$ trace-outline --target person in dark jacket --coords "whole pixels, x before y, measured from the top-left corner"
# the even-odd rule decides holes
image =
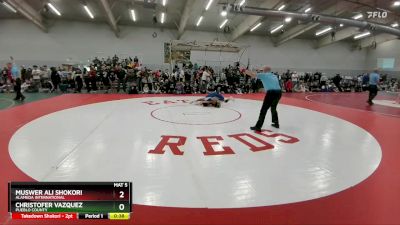
[[[126,91],[126,82],[125,77],[126,79],[126,73],[124,69],[119,65],[118,67],[117,65],[117,70],[116,72],[118,80],[117,91],[118,92],[119,92],[121,84],[122,84],[122,88],[125,93]]]
[[[335,74],[337,75],[333,78],[333,82],[340,92],[341,92],[343,91],[340,85],[340,83],[342,79],[340,75],[341,74]]]
[[[77,85],[76,88],[76,92],[80,93],[82,89],[83,85],[83,81],[81,76],[79,75],[75,77],[75,81]]]
[[[53,87],[51,91],[52,92],[58,89],[58,85],[60,84],[61,80],[61,78],[58,72],[55,67],[52,67],[51,70],[51,79],[53,86]]]
[[[14,100],[19,100],[24,101],[25,97],[22,93],[21,90],[21,86],[22,82],[20,78],[18,78],[20,77],[16,78],[16,81],[14,86],[14,90],[16,93],[16,98],[15,96]]]

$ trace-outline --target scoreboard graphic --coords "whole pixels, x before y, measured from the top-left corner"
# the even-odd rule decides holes
[[[9,205],[8,210],[11,214],[13,219],[59,219],[63,220],[84,219],[99,219],[126,220],[131,218],[132,208],[132,182],[9,182],[8,187]]]

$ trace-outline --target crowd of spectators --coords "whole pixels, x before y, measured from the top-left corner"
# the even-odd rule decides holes
[[[61,67],[57,68],[44,66],[40,67],[35,66],[27,68],[21,67],[19,72],[22,83],[22,90],[26,92],[51,91],[56,91],[82,93],[110,93],[149,94],[153,93],[182,94],[188,94],[205,93],[216,90],[225,93],[232,93],[237,94],[258,92],[262,87],[261,82],[241,73],[238,62],[221,69],[218,73],[210,66],[202,66],[189,62],[176,65],[170,70],[150,69],[140,63],[137,56],[122,59],[116,55],[104,59],[94,58],[88,67],[78,68],[71,67],[68,71]],[[309,73],[300,73],[288,70],[283,73],[275,73],[281,82],[282,89],[286,92],[313,92],[364,91],[368,84],[368,74],[362,74],[357,77],[336,75],[330,78],[321,72]],[[8,65],[1,71],[0,92],[9,91],[13,81],[12,72],[12,66]],[[386,76],[382,76],[382,82],[386,83],[388,89],[398,85],[397,79],[387,81]]]
[[[329,77],[327,75],[320,72],[299,74],[295,71],[288,70],[287,72],[281,74],[277,74],[281,81],[282,87],[285,92],[358,92],[367,91],[369,84],[369,73],[364,73],[357,76],[353,76],[345,75],[343,76],[339,74]],[[397,91],[399,87],[399,81],[397,78],[393,78],[389,79],[387,74],[382,74],[380,82],[380,90],[393,91]]]
[[[73,68],[69,71],[65,71],[61,68],[43,66],[43,67],[34,66],[30,68],[21,67],[20,72],[23,85],[23,89],[27,92],[36,92],[41,89],[51,91],[61,90],[63,92],[111,93],[109,92],[118,93],[123,92],[132,94],[143,93],[191,94],[194,93],[206,93],[210,91],[218,90],[225,93],[234,93],[238,94],[243,93],[257,92],[260,87],[260,83],[246,75],[240,72],[238,64],[224,68],[220,73],[216,73],[212,67],[189,63],[177,65],[171,70],[151,69],[141,65],[137,57],[121,59],[116,56],[101,59],[95,58],[92,62],[89,67],[79,68]],[[2,72],[3,76],[0,85],[5,89],[8,84],[12,83],[12,77],[8,71],[12,70],[5,67]]]

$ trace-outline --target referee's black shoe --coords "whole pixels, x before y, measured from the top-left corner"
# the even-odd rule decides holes
[[[250,129],[256,131],[261,132],[261,128],[255,127],[257,126],[252,126],[254,127],[250,127]]]

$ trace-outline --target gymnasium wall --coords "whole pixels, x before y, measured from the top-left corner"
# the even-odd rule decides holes
[[[164,42],[174,39],[177,31],[168,29],[135,27],[131,26],[121,26],[121,37],[117,39],[107,23],[91,23],[60,21],[52,21],[48,34],[43,32],[27,20],[16,19],[14,20],[0,20],[0,63],[2,64],[7,61],[10,55],[14,56],[20,65],[44,64],[53,65],[70,62],[79,63],[86,63],[88,59],[95,56],[102,57],[115,54],[121,56],[136,55],[147,64],[155,66],[169,66],[163,63],[163,49]],[[240,58],[242,64],[246,65],[249,57],[251,65],[256,66],[267,64],[272,66],[275,70],[282,71],[288,68],[300,71],[325,71],[329,75],[339,72],[346,74],[357,74],[367,69],[367,50],[358,50],[352,51],[348,43],[341,42],[318,49],[313,49],[313,41],[307,40],[292,40],[279,47],[274,47],[272,43],[267,37],[251,35],[244,35],[238,41],[241,45],[248,46]],[[202,64],[206,60],[216,63],[222,58],[225,62],[235,61],[239,58],[239,54],[199,51],[201,52],[192,52],[192,61]],[[221,41],[226,41],[225,34],[218,32],[206,32],[186,31],[182,37],[183,40],[211,41],[217,39]],[[153,32],[157,32],[157,38],[152,37]],[[386,50],[382,48],[381,54]]]
[[[249,57],[250,59],[250,64],[254,66],[259,66],[267,64],[272,66],[275,71],[286,71],[287,68],[298,71],[307,72],[324,71],[329,75],[333,75],[337,73],[356,75],[365,71],[366,54],[366,50],[358,50],[352,51],[349,43],[337,43],[315,50],[313,41],[297,39],[292,40],[278,47],[274,47],[272,42],[266,37],[253,35],[244,35],[238,41],[240,44],[249,46],[244,52],[240,59],[242,64],[246,65]],[[202,62],[205,58],[217,59],[220,53],[208,53],[206,58],[203,51],[192,55],[192,60]],[[189,30],[188,35],[193,34]],[[229,54],[227,58],[232,58]]]

